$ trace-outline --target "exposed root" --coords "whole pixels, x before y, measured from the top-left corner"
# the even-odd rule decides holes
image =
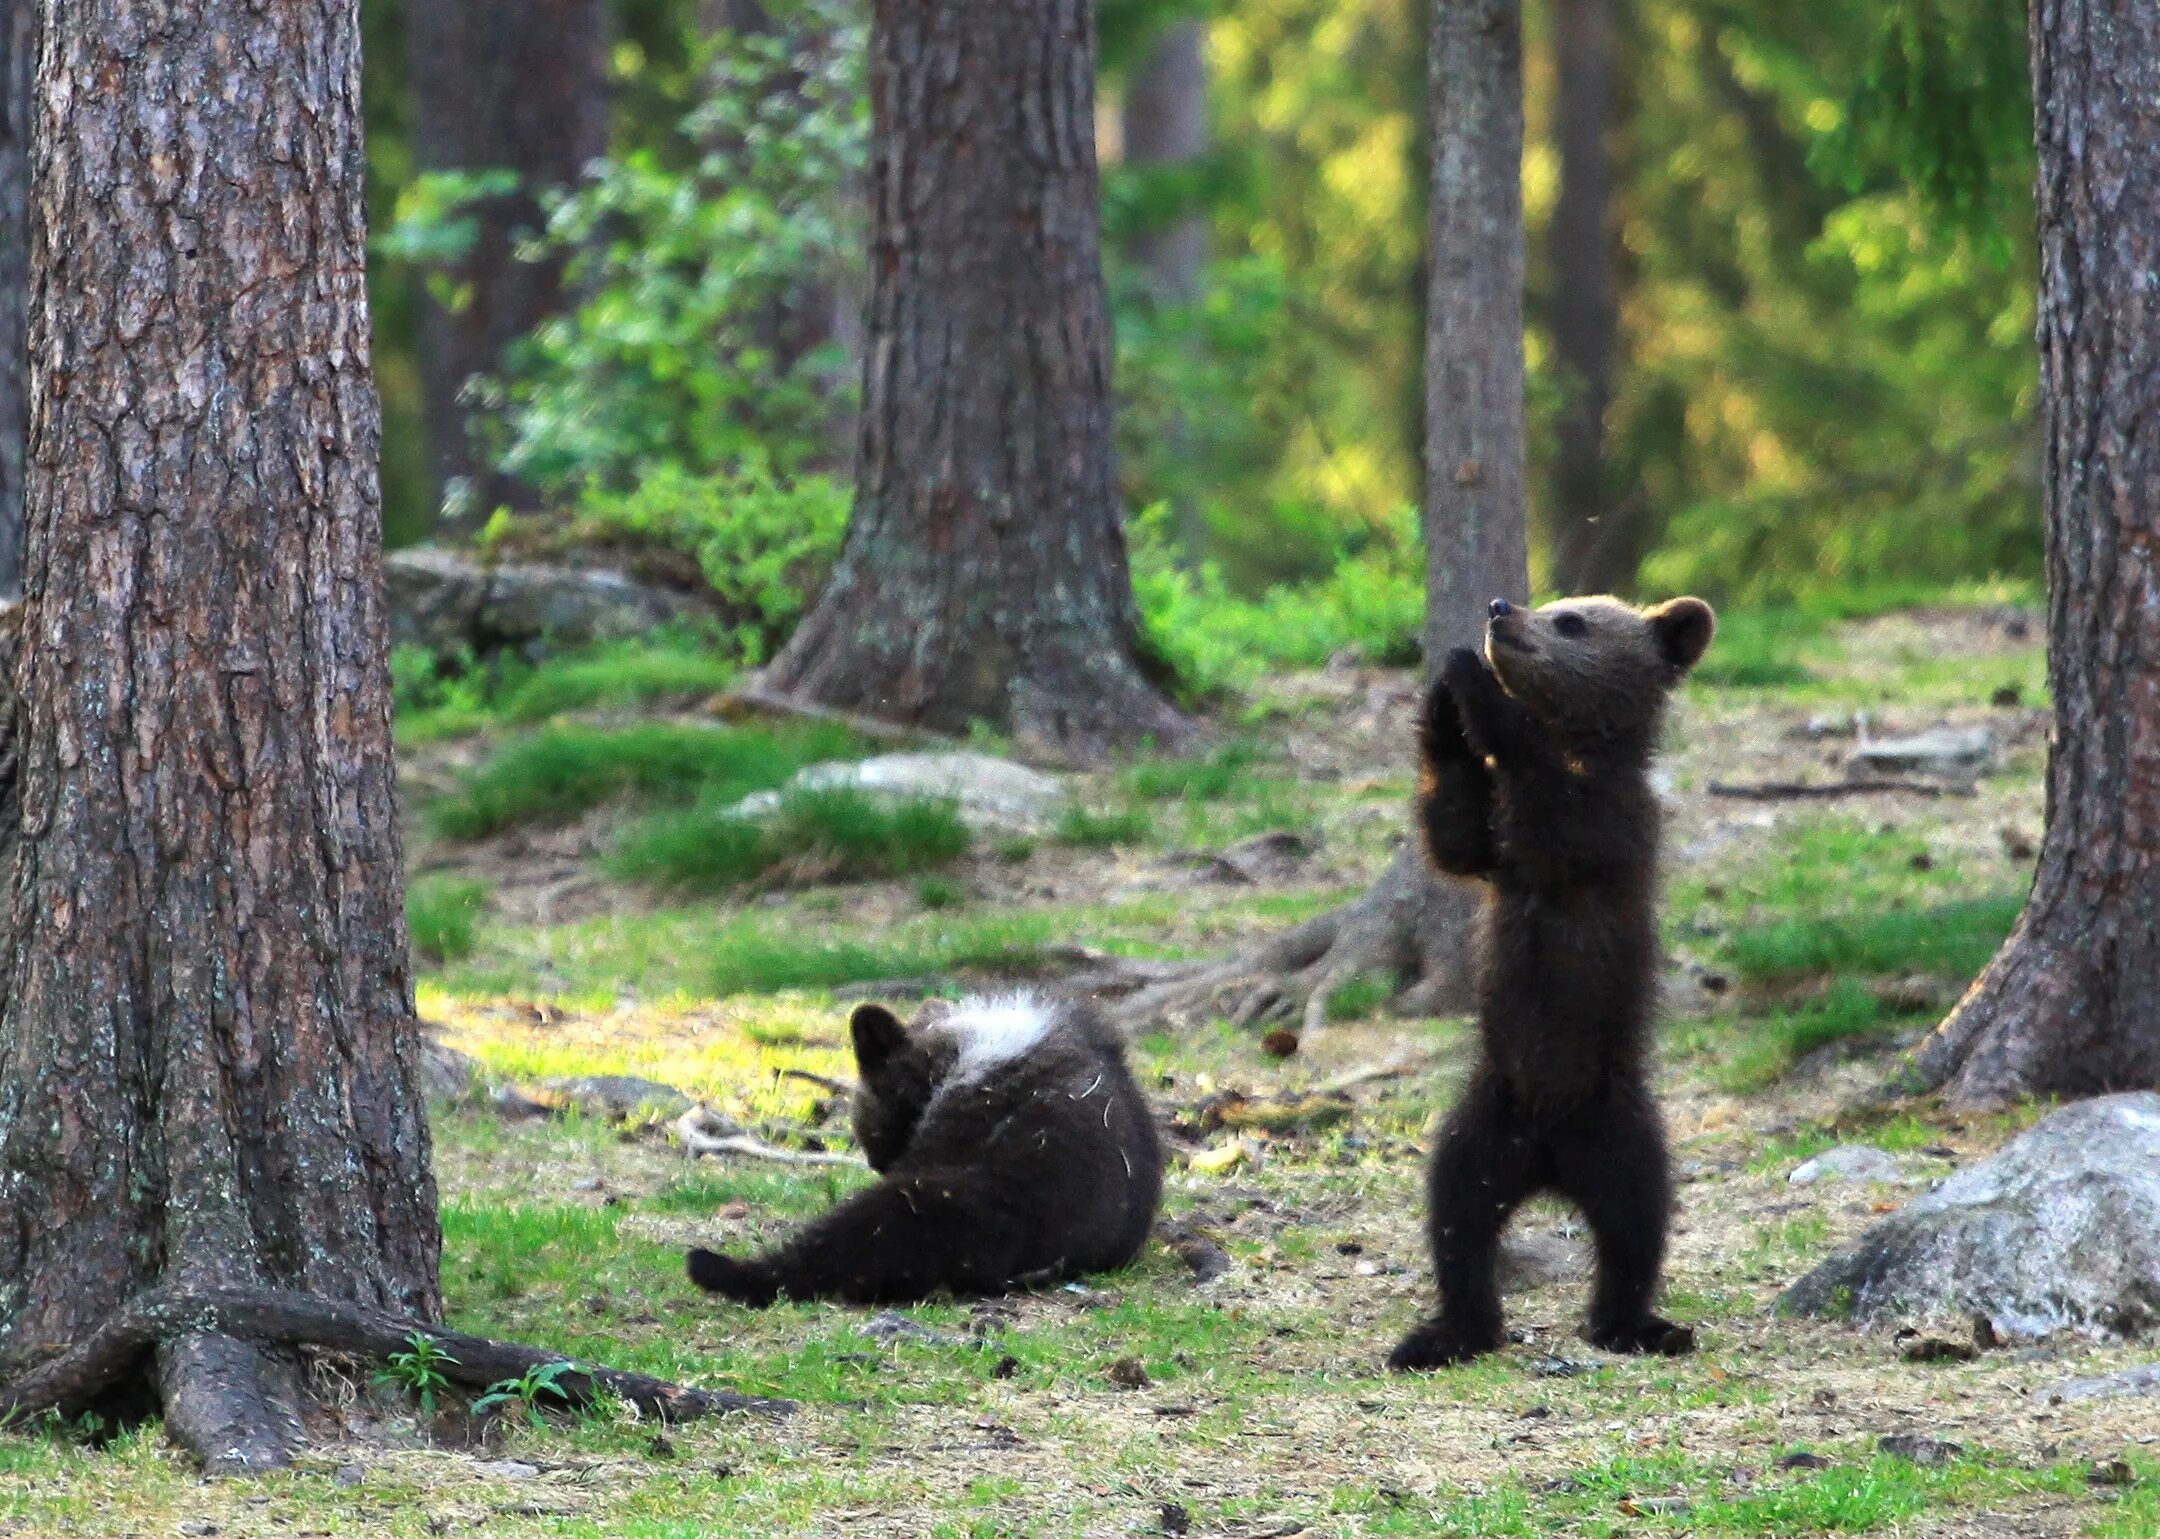
[[[419,1336],[445,1354],[436,1366],[450,1382],[478,1391],[555,1362],[572,1365],[553,1382],[567,1404],[585,1405],[605,1396],[618,1397],[650,1416],[676,1422],[737,1410],[786,1415],[794,1403],[682,1386],[642,1375],[581,1364],[552,1351],[477,1337],[362,1307],[282,1290],[222,1289],[177,1292],[159,1289],[142,1294],[71,1349],[18,1375],[0,1390],[0,1421],[11,1424],[46,1414],[79,1415],[146,1367],[152,1356],[170,1433],[213,1473],[239,1473],[282,1467],[300,1443],[299,1393],[289,1353],[301,1347],[378,1361],[408,1350]]]
[[[1159,972],[1111,1006],[1112,1018],[1129,1033],[1164,1024],[1179,1028],[1221,1018],[1241,1027],[1266,1022],[1295,1022],[1308,1036],[1325,1027],[1330,999],[1343,986],[1363,973],[1390,972],[1398,979],[1397,1008],[1407,1013],[1445,1014],[1470,1008],[1468,942],[1474,905],[1466,890],[1434,881],[1413,847],[1406,846],[1372,887],[1358,899],[1268,939],[1250,951],[1223,961]]]

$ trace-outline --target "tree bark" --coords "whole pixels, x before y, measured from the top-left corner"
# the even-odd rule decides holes
[[[28,419],[29,374],[26,346],[26,318],[29,281],[29,205],[32,108],[38,33],[36,0],[6,0],[0,19],[0,600],[20,596]]]
[[[471,379],[498,368],[505,348],[556,310],[561,298],[561,263],[520,261],[515,254],[521,238],[545,223],[537,193],[572,183],[608,146],[609,26],[607,0],[425,0],[406,9],[407,67],[415,111],[414,149],[422,171],[508,170],[519,177],[516,193],[488,200],[474,210],[479,233],[470,254],[448,275],[464,302],[454,309],[428,297],[421,322],[421,366],[429,420],[431,463],[446,500],[446,533],[470,534],[497,505],[529,502],[529,495],[475,458],[463,395]]]
[[[1011,0],[989,9],[947,0],[879,0],[873,9],[871,79],[873,118],[871,289],[855,515],[835,578],[765,678],[772,692],[954,733],[981,722],[1054,753],[1095,759],[1117,744],[1184,741],[1190,726],[1149,681],[1141,656],[1111,451],[1109,324],[1101,271],[1094,129],[1094,25],[1092,0]]]
[[[1135,69],[1127,85],[1122,112],[1124,159],[1132,167],[1191,168],[1209,148],[1209,105],[1205,22],[1189,17],[1167,26]],[[1159,228],[1142,231],[1131,239],[1131,261],[1148,276],[1150,291],[1164,303],[1189,303],[1201,296],[1208,253],[1208,226],[1202,211],[1188,208]]]
[[[1611,403],[1618,337],[1617,265],[1620,254],[1613,222],[1616,23],[1613,0],[1557,0],[1554,16],[1558,82],[1556,106],[1561,185],[1549,232],[1552,337],[1566,397],[1558,421],[1552,521],[1555,575],[1562,592],[1630,592],[1641,557],[1633,521],[1613,503],[1605,453],[1606,416]]]
[[[1919,1072],[1960,1106],[1984,1106],[2031,1094],[2083,1095],[2160,1083],[2160,647],[2160,414],[2160,294],[2152,283],[2160,258],[2160,6],[2038,0],[2029,10],[2038,154],[2039,316],[2049,588],[2050,681],[2055,719],[2047,782],[2047,830],[2029,902],[2012,936],[1960,1006],[1921,1048]]]
[[[365,249],[357,0],[265,8],[253,0],[201,0],[183,24],[161,0],[43,0],[29,315],[32,399],[25,603],[0,626],[0,650],[19,623],[17,758],[0,787],[10,878],[0,953],[0,1374],[0,1399],[31,1409],[61,1363],[104,1363],[94,1375],[60,1374],[91,1396],[149,1372],[172,1434],[216,1472],[284,1464],[302,1431],[295,1345],[375,1351],[386,1329],[440,1318],[438,1224],[400,880]],[[289,1306],[297,1294],[326,1326],[294,1328],[293,1308],[244,1316],[192,1305],[240,1297]]]
[[[1428,679],[1453,646],[1478,644],[1491,599],[1527,600],[1523,319],[1524,237],[1521,209],[1522,65],[1520,0],[1432,0],[1430,16],[1431,149],[1426,351],[1425,498],[1428,604],[1426,647]],[[1300,1014],[1308,1032],[1324,1023],[1329,995],[1361,972],[1390,969],[1401,984],[1398,1009],[1439,1014],[1469,1008],[1476,895],[1471,886],[1435,877],[1415,836],[1407,838],[1374,886],[1354,903],[1284,933],[1241,957],[1143,987],[1115,1008],[1124,1025],[1226,1012],[1241,1021]]]

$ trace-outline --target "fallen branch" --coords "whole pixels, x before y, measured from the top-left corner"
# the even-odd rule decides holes
[[[683,1386],[637,1374],[578,1363],[558,1352],[470,1335],[355,1305],[284,1290],[223,1289],[181,1292],[158,1289],[140,1295],[74,1347],[0,1386],[0,1422],[13,1423],[50,1412],[78,1415],[132,1371],[153,1348],[190,1340],[224,1339],[286,1347],[304,1347],[378,1360],[411,1350],[414,1337],[423,1338],[446,1355],[437,1365],[447,1380],[479,1391],[555,1362],[572,1365],[553,1382],[570,1405],[586,1405],[605,1395],[618,1396],[647,1414],[676,1422],[735,1410],[787,1415],[794,1403]]]
[[[780,1080],[795,1079],[806,1082],[837,1096],[854,1096],[855,1085],[794,1067],[779,1069],[777,1076]]]
[[[728,721],[754,716],[773,716],[839,726],[871,741],[896,745],[957,749],[966,747],[962,741],[947,735],[764,690],[756,685],[715,696],[706,709]]]
[[[1316,1087],[1313,1093],[1322,1096],[1342,1094],[1369,1084],[1407,1077],[1425,1066],[1428,1061],[1404,1058],[1360,1067],[1336,1076]]]
[[[1926,797],[1968,797],[1976,794],[1972,788],[1904,778],[1879,779],[1832,782],[1780,782],[1736,783],[1712,782],[1707,789],[1712,796],[1736,799],[1763,801],[1802,799],[1824,799],[1883,793],[1909,794]]]
[[[859,1162],[852,1157],[820,1152],[794,1151],[775,1146],[739,1130],[723,1133],[707,1131],[712,1125],[731,1126],[713,1117],[708,1109],[699,1106],[686,1113],[673,1124],[674,1135],[693,1157],[731,1155],[778,1163],[807,1166],[856,1166]]]

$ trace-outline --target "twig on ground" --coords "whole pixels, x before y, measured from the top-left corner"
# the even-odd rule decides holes
[[[1901,778],[1887,778],[1832,782],[1775,782],[1741,783],[1713,782],[1707,787],[1708,794],[1718,797],[1763,801],[1799,799],[1824,799],[1885,793],[1937,797],[1968,797],[1976,794],[1972,787]]]
[[[829,1153],[788,1150],[768,1143],[750,1134],[737,1130],[701,1105],[682,1115],[673,1125],[673,1132],[683,1147],[694,1157],[731,1155],[776,1163],[806,1166],[856,1166],[859,1162],[851,1157]],[[730,1128],[729,1132],[719,1133],[709,1130],[715,1125]]]

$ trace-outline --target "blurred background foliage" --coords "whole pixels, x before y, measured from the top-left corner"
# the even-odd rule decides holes
[[[2030,122],[2019,7],[2008,0],[1816,0],[1610,0],[1619,102],[1609,129],[1619,324],[1603,482],[1643,525],[1638,586],[1766,605],[1837,592],[2036,578],[2042,560],[2033,321]],[[1101,0],[1100,120],[1106,265],[1116,322],[1122,468],[1142,599],[1163,651],[1192,678],[1213,679],[1259,634],[1281,661],[1320,661],[1346,641],[1371,655],[1399,651],[1416,627],[1423,327],[1425,0]],[[865,185],[864,8],[857,0],[773,0],[753,35],[714,24],[724,0],[619,0],[613,9],[613,149],[580,187],[550,193],[551,223],[533,242],[568,256],[568,303],[473,392],[478,441],[546,505],[516,509],[657,532],[706,566],[752,560],[778,608],[752,647],[768,647],[794,613],[774,573],[816,574],[845,527]],[[394,543],[427,537],[442,490],[428,484],[416,349],[432,251],[455,239],[460,184],[414,174],[398,0],[365,0],[378,363],[386,413],[386,504]],[[1526,69],[1534,566],[1551,581],[1554,423],[1574,384],[1554,362],[1550,238],[1560,182],[1552,0],[1529,0]],[[1167,37],[1197,27],[1206,144],[1170,162],[1127,157],[1130,97]],[[1199,230],[1205,262],[1166,280],[1149,238],[1181,224]]]

